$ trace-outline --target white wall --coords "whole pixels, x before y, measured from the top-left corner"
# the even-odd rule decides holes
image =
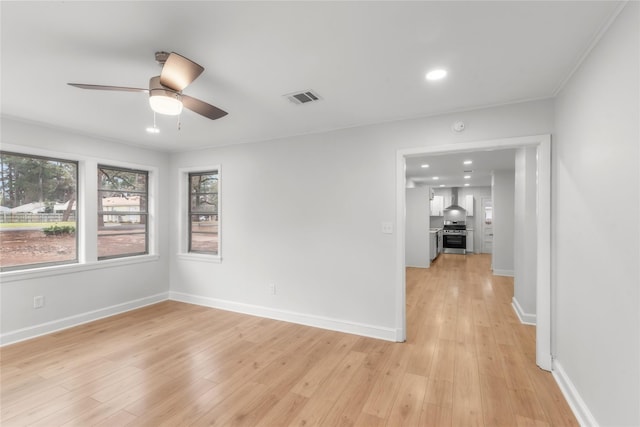
[[[529,147],[516,150],[515,164],[514,203],[514,292],[513,303],[520,320],[526,323],[535,323],[536,319],[537,243],[536,204],[537,174],[536,147]]]
[[[494,274],[499,275],[514,276],[514,189],[514,171],[501,171],[494,171],[492,179],[493,221],[493,245],[492,266]]]
[[[429,236],[430,202],[429,198],[430,190],[428,186],[406,188],[406,238],[405,261],[407,266],[414,267],[428,268],[430,264],[430,245]]]
[[[79,233],[86,232],[87,264],[50,267],[27,273],[23,271],[4,272],[0,274],[1,334],[2,343],[15,341],[167,298],[169,285],[168,238],[165,232],[168,228],[168,193],[161,191],[157,193],[158,197],[154,219],[158,231],[152,244],[154,255],[132,259],[125,259],[96,262],[97,200],[97,176],[94,171],[97,162],[104,162],[110,165],[136,165],[153,169],[160,189],[168,186],[168,155],[91,137],[78,135],[29,123],[2,118],[2,149],[29,154],[39,154],[80,161],[80,169],[87,169],[87,180],[82,183],[79,205],[86,205],[86,217],[81,217],[78,225]],[[33,298],[37,295],[45,296],[45,307],[33,310]]]
[[[396,153],[397,149],[549,133],[552,127],[553,107],[550,101],[539,101],[428,118],[396,122],[244,145],[177,154],[172,159],[172,177],[176,178],[178,169],[201,164],[221,164],[222,262],[218,264],[177,259],[171,261],[171,295],[176,298],[279,318],[394,339],[399,328],[395,302],[396,236],[381,233],[381,223],[395,219]],[[461,135],[453,134],[450,129],[454,120],[465,120],[468,130]],[[173,232],[172,253],[178,252],[178,232]],[[276,284],[277,295],[268,294],[268,283]],[[177,179],[172,179],[172,194],[176,193]],[[173,224],[177,226],[178,214],[174,209]]]
[[[610,28],[561,92],[557,100],[554,160],[555,193],[553,202],[555,270],[553,280],[555,295],[554,331],[555,365],[561,379],[574,387],[576,401],[584,416],[585,423],[606,426],[640,426],[640,174],[639,86],[640,66],[640,3],[629,2]]]

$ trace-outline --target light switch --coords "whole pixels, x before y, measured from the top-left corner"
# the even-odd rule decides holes
[[[389,222],[382,222],[381,227],[381,229],[382,233],[387,234],[392,234],[393,232],[393,223]]]

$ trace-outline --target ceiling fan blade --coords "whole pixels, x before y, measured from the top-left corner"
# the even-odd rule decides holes
[[[223,117],[228,114],[228,113],[216,107],[198,99],[191,97],[187,95],[182,95],[182,101],[184,107],[199,114],[212,120],[214,120]]]
[[[88,84],[72,83],[68,83],[68,85],[84,89],[102,90],[113,91],[141,92],[145,92],[148,93],[149,91],[148,89],[138,88],[125,87],[113,86],[98,85]]]
[[[176,91],[181,91],[197,78],[204,70],[204,68],[198,64],[174,52],[172,52],[166,60],[163,66],[160,77],[160,83],[164,86]]]

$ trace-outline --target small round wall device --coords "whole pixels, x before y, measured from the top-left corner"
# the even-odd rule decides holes
[[[453,123],[451,128],[453,132],[459,133],[463,132],[465,129],[465,123],[462,121],[457,121]]]

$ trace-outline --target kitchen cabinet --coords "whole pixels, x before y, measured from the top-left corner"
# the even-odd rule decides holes
[[[438,233],[434,231],[430,232],[430,261],[432,261],[437,257],[438,253],[438,246],[437,248],[438,240]]]
[[[473,253],[474,251],[474,233],[473,229],[467,229],[466,232],[466,252],[469,253]]]
[[[473,216],[474,214],[474,200],[473,195],[469,194],[470,195],[466,195],[462,201],[463,205],[461,206],[466,210],[467,216]]]
[[[432,200],[430,200],[430,216],[443,216],[443,212],[445,207],[444,202],[444,196],[442,196],[434,195]]]

